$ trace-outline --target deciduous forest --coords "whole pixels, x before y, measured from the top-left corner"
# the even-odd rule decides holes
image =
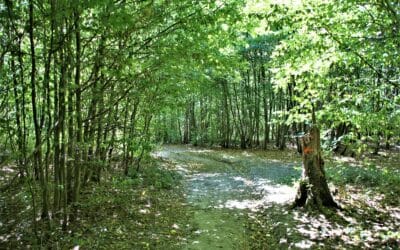
[[[395,0],[48,0],[1,0],[0,8],[0,249],[331,249],[400,249],[400,2]]]

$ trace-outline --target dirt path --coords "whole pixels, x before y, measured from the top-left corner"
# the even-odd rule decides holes
[[[186,198],[192,209],[194,214],[192,223],[197,226],[193,238],[186,247],[186,249],[249,249],[249,240],[246,233],[246,221],[251,212],[274,203],[284,203],[293,198],[295,191],[293,187],[286,184],[293,178],[299,178],[300,172],[293,167],[296,165],[269,160],[246,152],[215,150],[207,150],[195,148],[176,146],[164,146],[156,155],[174,163],[175,168],[183,174],[185,178]]]

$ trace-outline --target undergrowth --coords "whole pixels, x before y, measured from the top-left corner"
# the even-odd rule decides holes
[[[354,166],[346,163],[334,165],[335,164],[329,164],[326,169],[328,180],[339,186],[350,185],[361,187],[366,189],[375,191],[379,193],[383,193],[385,196],[385,201],[392,204],[399,203],[398,198],[400,191],[400,169],[385,168],[387,167],[382,168],[374,165],[360,166]]]
[[[51,221],[51,230],[39,222],[39,240],[35,240],[32,224],[32,208],[27,185],[23,184],[19,188],[15,188],[6,193],[1,194],[0,213],[1,211],[0,249],[71,249],[78,246],[82,249],[175,249],[185,242],[191,230],[187,225],[191,215],[185,204],[180,183],[182,177],[177,173],[158,167],[155,162],[151,163],[143,167],[143,171],[135,177],[126,177],[120,174],[115,175],[111,178],[103,180],[100,184],[92,183],[84,188],[77,206],[78,210],[78,218],[73,224],[69,224],[66,232],[62,230],[57,219]]]

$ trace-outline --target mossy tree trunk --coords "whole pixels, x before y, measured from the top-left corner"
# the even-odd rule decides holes
[[[304,206],[318,209],[322,207],[331,207],[338,208],[339,206],[334,200],[331,194],[326,180],[324,168],[323,167],[324,163],[321,156],[320,141],[320,132],[317,126],[313,126],[308,134],[301,138],[303,153],[302,151],[303,159],[303,173],[296,198],[294,203],[294,207]]]

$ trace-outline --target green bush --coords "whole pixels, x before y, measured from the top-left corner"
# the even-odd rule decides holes
[[[144,184],[147,186],[152,186],[158,189],[171,189],[175,187],[182,180],[182,176],[178,173],[175,171],[170,170],[154,166],[151,166],[144,168],[143,175],[142,173]]]

